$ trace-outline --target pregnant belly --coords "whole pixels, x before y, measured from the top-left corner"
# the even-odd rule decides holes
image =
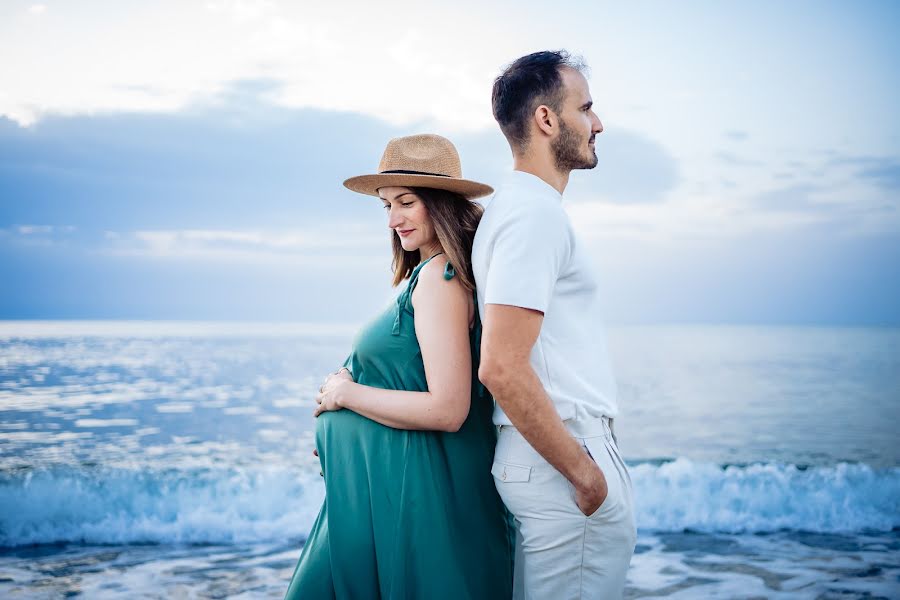
[[[409,432],[388,427],[348,410],[325,412],[316,419],[315,437],[322,467],[327,478],[328,469],[338,469],[344,472],[352,466],[357,466],[365,472],[377,470],[404,462]]]

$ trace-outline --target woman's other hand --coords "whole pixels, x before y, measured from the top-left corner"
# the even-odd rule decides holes
[[[318,417],[322,413],[328,411],[335,411],[343,408],[343,401],[349,388],[353,383],[353,379],[348,369],[344,367],[335,373],[329,374],[324,383],[319,389],[319,393],[316,397],[317,408],[314,413],[314,417]]]

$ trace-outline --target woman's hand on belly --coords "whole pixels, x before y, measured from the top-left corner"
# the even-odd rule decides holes
[[[314,413],[314,417],[317,417],[324,412],[339,410],[343,408],[342,400],[345,398],[347,391],[353,384],[353,379],[348,369],[342,368],[336,373],[329,374],[326,379],[324,384],[320,387],[319,393],[316,397],[317,408]]]

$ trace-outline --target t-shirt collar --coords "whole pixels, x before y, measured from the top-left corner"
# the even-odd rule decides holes
[[[508,184],[523,187],[543,196],[551,197],[561,202],[564,197],[554,187],[536,175],[522,171],[514,170],[509,173],[507,180]]]

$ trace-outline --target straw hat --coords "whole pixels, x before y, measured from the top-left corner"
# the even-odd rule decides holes
[[[377,174],[363,175],[350,178],[343,182],[344,186],[353,191],[378,197],[377,189],[381,187],[394,186],[435,188],[455,192],[470,200],[490,194],[494,191],[490,186],[462,178],[461,166],[458,153],[453,144],[446,138],[432,134],[421,134],[392,139],[388,143],[381,160]]]

